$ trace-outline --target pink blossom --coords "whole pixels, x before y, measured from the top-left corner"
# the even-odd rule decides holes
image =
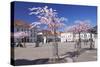
[[[89,22],[84,20],[84,21],[77,20],[79,21],[75,21],[75,25],[70,26],[69,29],[66,30],[68,31],[76,33],[83,32],[88,32],[88,29],[92,28],[91,27],[90,23]]]
[[[27,32],[15,32],[14,35],[15,38],[23,38],[29,36],[29,33]]]
[[[48,29],[54,30],[52,29],[57,29],[63,26],[65,24],[62,22],[67,21],[67,19],[63,17],[58,17],[57,14],[58,14],[57,11],[52,9],[53,8],[48,8],[48,6],[46,6],[44,7],[30,8],[30,12],[31,10],[30,14],[32,15],[32,14],[36,15],[39,19],[39,22],[42,24],[44,24],[48,26]],[[35,10],[35,11],[34,12],[34,10]]]

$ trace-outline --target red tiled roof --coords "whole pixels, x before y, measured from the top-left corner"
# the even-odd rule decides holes
[[[48,36],[53,35],[54,35],[54,32],[49,30],[42,30],[43,34],[46,35],[50,35]],[[56,35],[60,35],[62,33],[57,31],[56,34]]]
[[[15,20],[14,23],[15,28],[17,26],[26,27],[24,28],[29,28],[31,26],[29,24],[24,21],[20,20]]]

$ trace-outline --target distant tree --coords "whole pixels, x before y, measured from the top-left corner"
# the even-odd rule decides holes
[[[90,32],[88,30],[93,26],[90,25],[90,21],[84,20],[85,21],[77,20],[79,21],[75,21],[75,24],[69,27],[68,27],[67,31],[73,32],[74,34],[78,33],[79,34],[79,38],[77,44],[79,50],[81,47],[81,42],[80,33],[85,32]]]
[[[36,43],[35,47],[39,47],[39,42],[40,42],[38,37],[38,33],[40,28],[41,23],[39,22],[34,22],[30,24],[30,28],[28,29],[33,30],[34,29],[35,38],[34,36],[35,39],[35,43]],[[33,34],[32,32],[31,34]]]
[[[15,32],[14,34],[14,38],[17,38],[18,40],[18,44],[22,45],[21,44],[21,40],[26,37],[30,36],[30,35],[27,31],[21,32],[22,31],[18,32]],[[27,47],[25,46],[25,42],[24,40],[24,45],[22,46]]]
[[[94,47],[92,36],[92,34],[97,34],[97,26],[93,27],[92,28],[88,30],[91,34],[90,35],[90,49],[93,49]]]

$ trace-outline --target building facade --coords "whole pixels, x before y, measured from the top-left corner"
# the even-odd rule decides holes
[[[17,20],[15,20],[14,23],[14,32],[22,32],[20,31],[24,32],[28,32],[29,34],[29,36],[25,37],[25,38],[20,40],[22,42],[28,42],[33,43],[37,41],[39,38],[39,41],[46,43],[47,42],[53,42],[54,38],[54,36],[52,32],[48,30],[46,30],[38,31],[37,28],[34,28],[30,29],[30,25],[27,23],[23,21]],[[62,42],[78,41],[79,37],[79,34],[75,34],[71,32],[56,32],[57,41]],[[89,40],[91,38],[90,33],[86,32],[84,33],[80,33],[80,39],[84,41],[85,40]],[[92,34],[92,39],[95,40],[97,36],[97,34]],[[16,42],[20,41],[19,40],[19,38],[14,38],[14,41]],[[40,35],[39,36],[39,37],[36,36]],[[42,34],[39,34],[40,33]]]
[[[36,38],[36,33],[37,35],[36,30],[37,29],[29,29],[30,27],[31,26],[27,23],[23,21],[19,20],[15,20],[14,23],[14,33],[19,32],[27,32],[29,35],[28,36],[21,39],[20,40],[22,42],[32,42],[30,43],[35,42]],[[19,40],[19,38],[15,38],[14,36],[14,41],[16,42],[20,41]]]
[[[79,38],[79,34],[75,34],[71,32],[66,32],[68,33],[61,33],[61,42],[73,41],[77,41]],[[89,40],[91,38],[90,33],[80,33],[80,39],[84,41],[85,40]],[[96,34],[92,34],[92,39],[95,40],[96,38]]]

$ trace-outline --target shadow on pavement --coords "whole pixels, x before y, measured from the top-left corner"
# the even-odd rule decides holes
[[[42,59],[30,60],[23,59],[13,60],[12,58],[13,64],[14,66],[25,65],[30,65],[43,64],[47,64],[49,60],[49,59],[44,58],[46,59]]]
[[[49,64],[49,60],[50,62],[49,58],[44,58],[42,59],[31,60],[23,59],[19,59],[15,60],[11,59],[11,64],[15,66],[24,65],[31,65],[44,64]],[[68,57],[69,57],[73,59],[73,57],[77,57],[81,54],[88,50],[92,51],[88,48],[83,48],[85,49],[81,49],[79,54],[77,51],[69,52],[68,52],[63,55],[66,55],[66,57],[59,60],[59,61],[63,62],[67,62],[63,60]],[[95,50],[97,49],[93,49],[91,50]],[[75,59],[74,60],[75,62]]]
[[[83,53],[88,50],[90,51],[94,50],[98,50],[96,49],[84,48],[82,49],[78,52],[76,51],[71,52],[67,52],[63,55],[66,55],[70,57],[74,57],[77,56],[77,57]]]

